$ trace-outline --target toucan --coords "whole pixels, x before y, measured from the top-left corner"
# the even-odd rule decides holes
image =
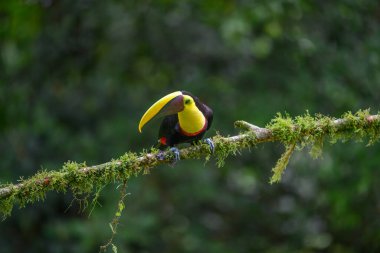
[[[144,125],[154,118],[164,117],[159,130],[158,141],[158,149],[163,150],[169,147],[174,154],[175,163],[180,159],[179,149],[175,145],[182,143],[188,143],[193,144],[202,139],[206,131],[210,129],[213,119],[213,111],[207,105],[203,103],[196,97],[189,92],[185,91],[175,91],[163,97],[153,104],[145,113],[142,117],[139,124],[138,129],[140,134]],[[214,145],[210,138],[204,140],[210,147],[212,153],[214,150]]]

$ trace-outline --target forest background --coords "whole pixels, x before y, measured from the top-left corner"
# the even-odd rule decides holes
[[[0,2],[0,183],[13,182],[32,175],[41,169],[54,170],[69,160],[95,165],[108,161],[128,151],[138,152],[148,148],[156,142],[159,122],[151,123],[140,135],[137,130],[138,120],[151,103],[172,91],[187,90],[198,96],[214,110],[214,123],[207,136],[236,134],[233,124],[235,120],[244,120],[263,127],[279,112],[286,112],[293,116],[318,113],[338,117],[345,112],[371,108],[373,113],[378,113],[380,98],[380,6],[379,1],[367,0],[314,1],[310,0],[238,1],[184,1],[164,0],[158,1],[14,0]],[[149,175],[132,178],[128,183],[126,205],[115,241],[119,252],[331,252],[380,252],[380,143],[366,148],[366,142],[349,141],[331,146],[326,142],[321,159],[313,160],[306,151],[295,153],[281,182],[272,186],[268,183],[272,168],[284,149],[279,143],[264,144],[226,160],[225,166],[219,169],[213,161],[181,161],[174,167],[163,165],[153,169]],[[46,200],[21,209],[15,208],[10,217],[0,223],[0,252],[95,252],[109,239],[111,232],[108,225],[114,214],[119,196],[116,183],[103,188],[98,205],[89,216],[89,209],[83,212],[71,194],[48,193]]]

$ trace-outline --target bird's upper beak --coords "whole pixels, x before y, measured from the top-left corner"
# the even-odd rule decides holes
[[[144,125],[152,119],[157,117],[161,117],[174,114],[179,112],[183,110],[184,109],[183,96],[182,92],[178,91],[177,91],[167,95],[160,99],[151,106],[145,113],[142,117],[138,126],[139,132],[141,132]]]

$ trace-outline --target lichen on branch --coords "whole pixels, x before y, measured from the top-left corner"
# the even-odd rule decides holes
[[[264,129],[244,121],[236,121],[234,125],[243,131],[239,134],[234,136],[224,137],[218,134],[212,137],[215,147],[215,153],[211,154],[208,145],[200,142],[196,145],[180,149],[180,159],[198,159],[205,158],[207,162],[213,155],[219,168],[223,166],[227,157],[231,155],[237,155],[244,149],[253,147],[260,143],[267,142],[281,142],[286,148],[273,170],[273,175],[270,182],[279,182],[283,173],[294,151],[299,151],[308,146],[310,155],[314,158],[320,157],[325,140],[333,144],[339,140],[344,141],[352,139],[361,141],[367,139],[370,146],[380,138],[380,114],[371,115],[369,110],[361,110],[355,113],[347,112],[338,119],[333,118],[319,114],[312,116],[307,112],[303,115],[292,118],[287,114],[278,114]],[[149,152],[145,151],[138,153],[128,152],[118,158],[103,164],[88,167],[86,163],[66,162],[60,170],[40,171],[28,179],[22,179],[16,184],[0,184],[0,214],[4,217],[9,216],[15,204],[22,207],[34,202],[44,200],[48,191],[64,192],[71,191],[75,196],[88,195],[97,189],[101,189],[105,185],[116,182],[126,182],[132,176],[137,176],[143,174],[148,174],[150,170],[160,164],[171,164],[172,154],[168,151],[164,152],[166,159],[160,160],[157,155],[159,151],[152,148]]]

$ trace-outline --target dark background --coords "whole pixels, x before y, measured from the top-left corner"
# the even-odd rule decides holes
[[[0,2],[0,183],[15,182],[22,176],[28,177],[40,169],[58,169],[68,160],[98,164],[119,156],[128,151],[140,151],[155,143],[159,122],[148,125],[142,135],[137,132],[138,121],[146,109],[156,100],[172,91],[187,90],[198,96],[215,110],[215,121],[207,136],[213,136],[217,130],[224,135],[237,134],[232,122],[242,119],[264,127],[277,112],[287,112],[294,117],[307,111],[339,117],[343,112],[369,108],[377,114],[380,98],[380,3],[373,0],[356,1],[352,0],[328,1],[297,0],[223,1],[218,0],[186,1],[163,0],[159,1],[12,0]],[[380,144],[366,148],[366,142],[349,141],[332,146],[326,141],[323,156],[314,161],[306,151],[294,153],[281,184],[268,184],[272,168],[284,149],[279,143],[263,144],[236,157],[228,157],[224,168],[217,168],[214,161],[182,161],[174,167],[162,166],[153,169],[149,175],[132,178],[128,184],[126,206],[115,242],[120,252],[334,252],[380,252]],[[69,194],[49,193],[45,201],[30,205],[21,210],[16,207],[10,217],[0,223],[0,252],[94,252],[109,239],[111,232],[108,225],[114,214],[119,196],[116,183],[104,189],[99,200],[101,205],[95,208],[90,217],[88,210],[81,212],[78,202],[69,207],[73,197]]]

